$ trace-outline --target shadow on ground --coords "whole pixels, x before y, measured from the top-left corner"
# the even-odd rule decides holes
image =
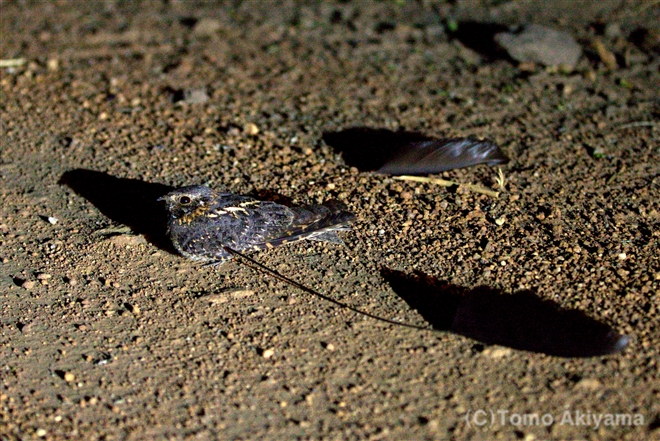
[[[459,22],[456,31],[450,33],[450,37],[459,40],[462,44],[483,56],[488,61],[492,61],[500,59],[508,60],[513,62],[506,51],[499,47],[495,40],[495,35],[502,32],[508,32],[509,28],[504,25],[493,23],[486,23],[470,21]]]
[[[412,143],[428,141],[433,139],[418,132],[397,131],[397,132],[385,129],[376,129],[364,127],[357,127],[335,132],[324,132],[323,137],[324,142],[341,154],[347,165],[357,168],[361,171],[377,171],[402,148]]]
[[[522,350],[564,357],[585,357],[600,356],[619,352],[628,344],[629,338],[616,333],[609,326],[594,319],[579,311],[562,309],[554,302],[542,299],[530,291],[522,291],[512,294],[506,294],[496,289],[485,286],[470,289],[448,283],[420,273],[410,274],[383,268],[382,275],[397,294],[424,317],[435,329],[447,331],[467,337],[489,345],[494,344]]]
[[[175,253],[170,241],[166,234],[167,213],[162,203],[158,202],[157,198],[171,191],[174,188],[163,184],[145,182],[140,180],[115,177],[103,172],[84,169],[75,169],[66,172],[60,177],[59,184],[65,185],[90,202],[103,214],[113,221],[130,227],[134,233],[144,235],[147,241],[164,250]]]

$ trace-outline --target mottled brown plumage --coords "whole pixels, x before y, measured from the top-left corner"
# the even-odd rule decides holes
[[[237,251],[266,249],[289,243],[307,239],[337,243],[343,243],[336,232],[348,230],[355,217],[352,213],[343,210],[339,203],[333,200],[320,205],[289,207],[269,201],[261,201],[247,196],[215,191],[205,186],[188,186],[176,190],[158,199],[165,201],[169,215],[169,235],[175,247],[183,256],[195,260],[221,264],[232,257],[223,247],[228,247]]]

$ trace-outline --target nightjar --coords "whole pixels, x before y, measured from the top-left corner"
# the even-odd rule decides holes
[[[228,260],[233,256],[223,248],[227,247],[237,251],[266,249],[305,239],[337,243],[343,243],[336,232],[350,230],[350,225],[355,219],[354,214],[344,211],[343,207],[338,201],[329,201],[319,205],[289,207],[274,202],[257,200],[251,197],[230,193],[214,191],[208,187],[199,185],[180,188],[160,198],[165,203],[169,214],[168,231],[174,247],[185,257],[194,260],[220,264]]]

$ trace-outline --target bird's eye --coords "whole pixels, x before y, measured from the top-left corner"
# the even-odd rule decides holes
[[[181,196],[179,199],[179,203],[182,205],[187,205],[191,203],[191,198],[187,196]]]

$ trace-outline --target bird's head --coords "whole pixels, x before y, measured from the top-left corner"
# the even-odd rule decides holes
[[[210,205],[215,192],[208,187],[200,185],[188,186],[177,189],[157,199],[166,203],[166,207],[172,218],[179,219],[189,216],[206,208]]]

